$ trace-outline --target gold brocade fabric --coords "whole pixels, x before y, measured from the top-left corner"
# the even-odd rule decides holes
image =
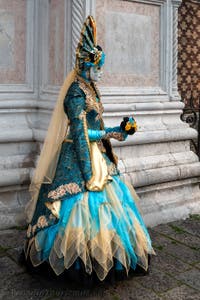
[[[89,275],[94,270],[100,280],[104,280],[109,271],[113,266],[114,262],[112,258],[116,258],[124,267],[128,275],[131,261],[117,232],[114,228],[109,228],[110,222],[112,218],[111,213],[112,209],[118,218],[126,216],[120,199],[118,199],[112,184],[107,184],[105,189],[108,201],[101,204],[98,209],[98,216],[100,224],[99,229],[97,229],[97,221],[90,218],[90,212],[88,202],[88,197],[90,192],[85,192],[83,198],[74,205],[67,223],[66,228],[60,226],[49,255],[49,262],[52,268],[57,275],[61,274],[63,271],[73,265],[77,258],[81,259],[85,266],[85,270]],[[148,267],[148,254],[155,254],[153,248],[149,244],[143,229],[131,208],[128,212],[132,220],[132,224],[127,223],[127,233],[134,251],[138,258],[138,264],[146,270]],[[35,267],[42,263],[42,249],[39,244],[37,235],[29,241],[28,249],[31,261]],[[45,231],[40,232],[40,242],[46,239]]]

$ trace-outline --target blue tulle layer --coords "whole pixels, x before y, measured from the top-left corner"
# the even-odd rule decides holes
[[[95,237],[102,228],[102,227],[112,231],[115,231],[121,242],[129,259],[131,268],[135,269],[138,262],[138,257],[135,251],[135,245],[133,245],[133,236],[136,240],[136,233],[135,224],[133,219],[136,219],[146,239],[148,249],[148,253],[152,253],[153,250],[151,244],[151,240],[146,227],[138,210],[135,203],[130,189],[119,176],[113,176],[113,181],[108,184],[108,188],[104,188],[104,190],[100,192],[88,192],[87,201],[83,203],[84,193],[77,194],[67,199],[61,200],[60,214],[58,223],[43,229],[37,233],[36,238],[42,261],[48,261],[50,253],[53,247],[57,235],[63,236],[66,230],[68,225],[75,228],[82,228],[84,232],[89,232],[91,241]],[[119,270],[123,269],[122,265],[118,260],[114,267]],[[75,208],[79,207],[74,215],[72,220],[72,213]],[[76,268],[80,267],[78,261],[76,261]],[[88,213],[88,215],[82,212],[86,209]]]

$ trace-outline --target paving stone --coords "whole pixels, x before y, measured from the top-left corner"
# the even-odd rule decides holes
[[[9,229],[7,230],[1,230],[0,233],[0,243],[1,247],[6,248],[11,248],[22,247],[24,243],[24,239],[26,234],[26,231],[25,230]]]
[[[167,292],[163,294],[161,294],[163,298],[161,299],[166,300],[199,300],[200,298],[200,296],[198,292],[197,292],[193,289],[187,286],[183,285],[182,285]]]
[[[194,266],[200,269],[200,262],[194,265]]]
[[[200,238],[200,221],[198,220],[194,220],[190,218],[189,218],[185,220],[180,220],[168,223],[169,224],[162,224],[152,228],[152,230],[168,236],[172,236],[175,234],[178,236],[179,233],[180,235],[185,232],[197,237]]]
[[[152,237],[153,245],[154,247],[156,252],[160,250],[161,251],[169,253],[171,255],[181,259],[183,261],[188,264],[192,264],[192,263],[200,261],[200,251],[192,249],[188,246],[184,245],[178,241],[162,236],[160,233],[152,231]]]
[[[161,293],[178,286],[181,285],[177,280],[166,274],[162,271],[153,269],[152,270],[148,276],[142,277],[137,277],[137,282],[146,288],[152,290],[157,293]]]
[[[167,245],[172,243],[172,240],[169,238],[165,236],[164,236],[158,232],[152,230],[151,233],[151,238],[153,245],[154,247],[155,245],[155,252],[157,247],[162,249],[163,248],[168,247],[166,246],[169,246]]]
[[[193,288],[199,290],[200,292],[200,270],[196,268],[194,268],[192,269],[187,271],[176,276],[174,277],[177,279]]]
[[[88,300],[105,299],[105,295],[106,295],[101,289],[95,288],[97,289],[90,289],[92,290],[87,289],[75,290],[68,290],[64,292],[66,293],[58,298],[61,300],[72,300],[70,299],[79,300],[81,299]]]
[[[170,237],[171,237],[177,241],[182,243],[192,248],[200,249],[200,238],[196,236],[192,235],[189,233],[175,233],[175,232],[170,235]]]
[[[166,273],[171,274],[177,274],[185,271],[192,268],[192,266],[188,264],[183,262],[176,258],[166,253],[167,252],[157,250],[156,252],[157,254],[156,256],[152,256],[151,261],[151,267],[150,265],[151,270],[161,270]]]
[[[49,299],[54,299],[54,297],[59,297],[59,299],[79,299],[84,296],[84,300],[87,295],[88,295],[89,299],[93,299],[92,296],[101,295],[101,299],[103,295],[103,290],[101,289],[101,285],[97,285],[97,290],[92,289],[92,291],[88,290],[85,290],[82,285],[78,286],[77,287],[77,283],[70,282],[67,278],[67,277],[63,275],[59,275],[58,277],[52,277],[47,274],[34,274],[34,277],[37,282],[42,289],[39,294],[45,294],[45,295],[42,300]],[[37,294],[37,289],[35,291]]]
[[[200,221],[198,220],[194,220],[190,218],[189,218],[185,220],[180,220],[173,223],[174,226],[177,226],[181,228],[191,234],[200,238]]]
[[[18,274],[16,277],[15,275],[7,277],[2,279],[2,293],[4,296],[3,300],[12,299],[19,300],[24,299],[22,300],[31,299],[35,299],[39,300],[43,298],[44,298],[44,294],[45,290],[42,286],[40,281],[38,281],[35,277],[28,274],[28,273],[24,273],[22,274]]]
[[[164,234],[169,235],[172,233],[172,228],[167,224],[172,224],[170,223],[166,224],[161,224],[157,226],[152,228],[152,229],[149,230],[151,235],[153,235],[153,232],[156,232]]]
[[[2,298],[0,299],[7,300],[42,300],[44,295],[44,293],[40,291],[30,290],[20,290],[13,289],[9,290],[4,290],[0,295]],[[45,299],[47,299],[50,300],[49,297]],[[51,298],[51,300],[53,300],[53,298]]]
[[[72,287],[70,288],[66,288],[65,290],[61,289],[55,289],[55,287],[53,285],[51,289],[44,289],[45,292],[46,290],[46,295],[41,299],[44,300],[68,300],[72,300],[70,299],[77,300],[83,299],[85,300],[90,299],[88,300],[103,299],[105,298],[105,288],[102,287],[102,286],[90,289],[85,289],[81,287],[78,289],[73,289]]]
[[[22,254],[23,249],[21,247],[17,247],[15,248],[11,248],[6,251],[7,255],[13,259],[11,260],[13,260],[18,264],[22,266],[23,262],[25,258],[26,257],[22,256],[23,252]]]
[[[6,255],[6,250],[0,247],[0,257],[1,257]]]
[[[193,264],[200,261],[200,251],[198,250],[194,250],[182,244],[178,243],[174,242],[176,243],[167,244],[169,245],[163,250],[171,255],[176,257],[182,261],[189,264]]]
[[[131,279],[131,280],[118,283],[115,289],[109,289],[104,295],[104,299],[107,300],[113,299],[114,300],[140,300],[150,300],[148,299],[154,300],[158,300],[162,299],[154,292],[155,291],[149,290],[139,284],[135,281],[135,278]],[[145,277],[143,277],[144,282],[145,281]]]
[[[171,238],[176,240],[189,246],[190,247],[200,248],[200,238],[197,236],[195,236],[189,232],[184,231],[185,229],[183,225],[182,227],[182,222],[186,222],[184,221],[180,222],[180,221],[176,222],[170,223],[166,226],[167,225],[160,225],[157,227],[153,228],[152,233],[152,238],[155,234],[156,233],[160,233],[161,235],[165,235],[166,238]],[[200,227],[199,225],[199,229],[200,231]]]
[[[6,256],[4,256],[0,258],[0,264],[1,268],[0,277],[2,283],[3,279],[9,276],[9,277],[15,274],[18,274],[24,272],[25,270],[24,268],[18,265],[14,262],[8,257]]]

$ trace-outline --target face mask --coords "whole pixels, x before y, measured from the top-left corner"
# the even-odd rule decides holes
[[[96,81],[96,82],[100,80],[102,76],[103,72],[101,67],[97,66],[94,66],[90,68],[90,78],[92,81]]]

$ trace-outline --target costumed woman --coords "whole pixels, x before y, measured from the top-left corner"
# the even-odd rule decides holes
[[[53,113],[47,134],[30,187],[32,197],[26,207],[28,227],[24,248],[26,260],[35,268],[45,262],[54,272],[57,276],[68,271],[75,272],[77,276],[95,277],[101,281],[105,280],[111,271],[115,274],[128,274],[132,271],[140,269],[147,273],[149,257],[154,253],[148,232],[135,204],[134,200],[137,196],[130,184],[126,184],[120,176],[117,166],[117,158],[112,149],[110,138],[114,138],[121,141],[125,140],[128,134],[133,134],[136,129],[136,124],[134,119],[130,117],[124,118],[120,126],[109,128],[105,127],[102,118],[103,108],[98,90],[95,84],[101,77],[105,55],[101,47],[97,45],[96,34],[96,23],[92,16],[88,16],[84,24],[81,33],[81,37],[77,47],[75,68],[67,77],[62,87]]]

